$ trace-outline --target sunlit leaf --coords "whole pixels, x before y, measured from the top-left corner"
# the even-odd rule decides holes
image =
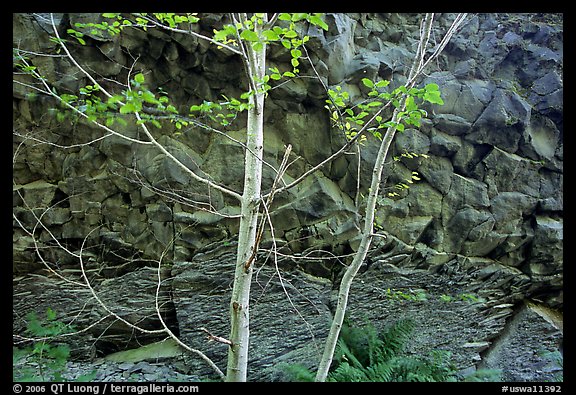
[[[139,73],[135,75],[134,78],[135,81],[140,84],[144,83],[145,79],[144,75],[141,73]]]

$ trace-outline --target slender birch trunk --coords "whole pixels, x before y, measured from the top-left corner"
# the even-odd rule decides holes
[[[362,235],[361,242],[352,262],[345,272],[342,278],[337,301],[337,306],[328,337],[326,341],[323,356],[322,356],[315,380],[322,382],[326,380],[333,357],[336,345],[344,319],[351,285],[369,250],[372,239],[373,231],[374,213],[377,201],[380,183],[383,169],[390,145],[395,135],[396,128],[389,128],[386,133],[381,143],[375,164],[372,173],[372,179],[367,202],[365,221],[362,231]],[[397,123],[399,109],[395,109],[392,120]]]
[[[236,264],[230,308],[230,318],[231,328],[229,340],[233,343],[229,349],[226,382],[243,382],[247,380],[247,375],[249,340],[249,304],[251,283],[254,263],[257,246],[257,228],[261,194],[263,147],[263,127],[264,93],[255,92],[250,98],[250,108],[247,115],[247,137],[245,157],[245,163],[244,188],[241,203],[241,215],[239,227],[239,235]],[[266,45],[256,51],[248,44],[246,48],[249,61],[247,63],[251,87],[257,87],[265,74],[265,63]],[[259,33],[258,26],[255,33]]]
[[[340,285],[335,313],[315,380],[322,382],[326,380],[333,358],[336,345],[344,319],[351,285],[357,273],[369,250],[373,235],[373,227],[375,211],[384,164],[391,144],[395,136],[396,127],[389,127],[381,143],[375,164],[372,173],[372,178],[366,205],[365,221],[359,248],[352,262],[345,272]],[[466,19],[466,14],[458,14],[454,21],[431,56],[425,61],[425,57],[434,18],[434,13],[427,13],[420,27],[420,39],[415,58],[411,67],[408,78],[408,85],[413,85],[416,79],[427,65],[437,57],[454,34]],[[405,111],[406,101],[405,95],[399,106],[393,113],[392,120],[395,124],[399,122],[399,113]]]

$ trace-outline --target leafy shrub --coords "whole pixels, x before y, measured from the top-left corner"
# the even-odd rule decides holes
[[[60,381],[67,381],[63,376],[70,353],[69,345],[63,344],[56,344],[52,342],[56,337],[73,331],[73,328],[56,319],[56,314],[53,310],[49,308],[46,313],[46,317],[42,323],[34,312],[27,314],[27,328],[24,334],[34,339],[28,346],[21,348],[17,347],[13,347],[13,381],[29,382]],[[81,376],[77,381],[89,381],[95,377],[96,373],[95,371],[88,375]]]

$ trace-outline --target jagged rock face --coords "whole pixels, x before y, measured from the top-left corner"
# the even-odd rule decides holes
[[[419,129],[409,129],[397,135],[386,171],[386,185],[376,213],[378,227],[390,237],[383,247],[375,243],[361,281],[383,277],[379,289],[408,286],[386,278],[388,264],[411,271],[419,288],[432,278],[439,284],[458,278],[463,288],[453,292],[481,292],[489,302],[481,314],[492,311],[489,307],[533,298],[562,309],[563,235],[563,34],[561,17],[517,14],[476,14],[455,37],[421,83],[438,83],[445,105],[426,108],[430,116]],[[22,86],[14,83],[14,201],[15,223],[13,241],[13,272],[17,279],[44,268],[34,250],[34,241],[19,225],[32,229],[39,214],[50,232],[35,233],[47,260],[73,272],[79,261],[55,246],[51,235],[77,253],[88,234],[86,249],[92,259],[96,287],[105,291],[111,279],[122,278],[161,258],[167,266],[165,287],[170,287],[181,334],[194,345],[202,338],[197,335],[197,312],[211,307],[205,300],[207,286],[224,311],[204,324],[226,334],[227,287],[233,276],[206,255],[211,246],[233,244],[238,228],[237,219],[211,215],[201,209],[209,207],[231,216],[239,213],[239,203],[194,181],[155,148],[109,137],[90,145],[79,144],[101,136],[101,131],[85,123],[59,122],[48,113],[56,104],[42,95],[31,99]],[[69,44],[82,66],[97,73],[100,83],[114,91],[113,81],[127,82],[127,70],[144,72],[150,90],[163,89],[182,112],[198,102],[239,96],[245,84],[239,59],[193,37],[151,29],[146,33],[128,28],[122,36],[103,38],[86,31],[88,46]],[[357,155],[343,155],[294,188],[278,195],[270,212],[275,225],[274,239],[266,232],[264,246],[277,241],[284,252],[310,256],[310,251],[321,250],[328,256],[349,254],[357,245],[355,197],[358,183],[363,194],[368,189],[378,141],[372,138],[362,147],[360,173]],[[391,79],[393,87],[404,83],[418,35],[419,16],[388,14],[327,14],[328,33],[310,26],[308,51],[318,73],[329,87],[341,85],[355,100],[362,95],[362,77]],[[289,304],[272,313],[285,293],[276,276],[253,312],[256,339],[251,374],[256,380],[281,377],[271,366],[282,359],[292,362],[302,358],[313,367],[316,348],[328,327],[331,285],[309,280],[306,273],[336,282],[344,259],[282,261],[307,304],[297,305],[304,318],[291,315]],[[300,78],[271,91],[265,106],[265,162],[278,167],[287,144],[293,145],[293,158],[300,157],[288,170],[286,182],[332,154],[346,138],[332,129],[324,105],[325,91],[316,79]],[[189,167],[237,191],[242,191],[244,149],[227,137],[242,140],[246,127],[241,116],[226,137],[193,127],[179,134],[169,122],[155,132],[158,140]],[[14,46],[34,52],[53,51],[56,44],[49,40],[51,25],[48,14],[13,14]],[[89,83],[65,58],[30,56],[32,63],[53,81],[58,92],[73,92]],[[285,316],[284,326],[299,327],[282,348],[270,340],[283,329],[259,323],[257,316]],[[75,23],[98,20],[99,16],[84,14],[55,14],[55,21],[62,35]],[[15,296],[29,291],[26,281],[16,281],[14,305],[19,317],[35,307],[29,298],[23,302]],[[372,309],[363,302],[372,298],[364,287],[357,287],[351,309],[359,317]],[[207,34],[223,23],[224,15],[206,14],[194,28]],[[489,341],[502,327],[511,310],[498,316],[495,326],[466,342]],[[393,198],[385,194],[410,176],[416,170],[421,179]],[[284,65],[290,58],[283,48],[269,50],[269,66]],[[264,166],[264,189],[270,187],[276,173]],[[477,356],[460,352],[462,369]],[[467,306],[462,314],[472,323],[478,316]],[[128,124],[123,132],[138,137],[138,126]],[[66,300],[66,295],[56,299],[48,296],[36,308],[46,308],[51,300]],[[26,136],[44,139],[58,145],[38,144]],[[446,27],[451,16],[440,15],[438,25]],[[98,340],[117,343],[117,332]],[[89,320],[106,316],[95,307]],[[310,68],[302,61],[301,74],[311,74]],[[92,331],[97,338],[107,321]],[[67,310],[65,301],[53,309]],[[183,199],[173,200],[175,190]],[[23,328],[19,318],[14,330]],[[227,254],[221,261],[234,262]],[[66,150],[58,146],[78,144]],[[432,337],[428,344],[442,343]]]

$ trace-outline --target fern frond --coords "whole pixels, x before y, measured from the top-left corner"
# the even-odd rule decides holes
[[[373,341],[371,345],[370,356],[370,360],[372,364],[388,361],[401,352],[410,338],[415,325],[413,321],[408,319],[398,320],[398,321],[381,332],[380,336],[378,336],[378,341]]]
[[[288,377],[288,381],[301,382],[311,382],[315,381],[315,374],[311,372],[308,368],[301,364],[293,364],[289,365],[287,364],[282,367],[284,372]]]
[[[339,339],[345,343],[348,349],[353,355],[360,365],[364,367],[370,364],[369,348],[370,336],[378,336],[373,325],[367,325],[360,327],[346,325],[342,327]],[[352,365],[357,366],[357,363]]]
[[[348,364],[358,369],[362,369],[363,365],[358,359],[355,355],[357,351],[356,348],[351,348],[348,344],[344,339],[340,337],[337,341],[335,350],[334,355],[334,360],[342,364]]]
[[[394,367],[393,371],[394,373],[391,381],[410,382],[434,382],[455,381],[455,369],[445,360],[440,361],[436,359],[432,360],[428,358],[421,358],[404,356],[395,358],[391,363]]]
[[[348,362],[343,362],[332,372],[328,376],[328,381],[343,382],[365,382],[369,380],[363,368],[359,368],[351,366]]]
[[[366,374],[368,381],[375,382],[390,382],[393,375],[394,366],[387,362],[383,362],[373,365],[366,368]]]

